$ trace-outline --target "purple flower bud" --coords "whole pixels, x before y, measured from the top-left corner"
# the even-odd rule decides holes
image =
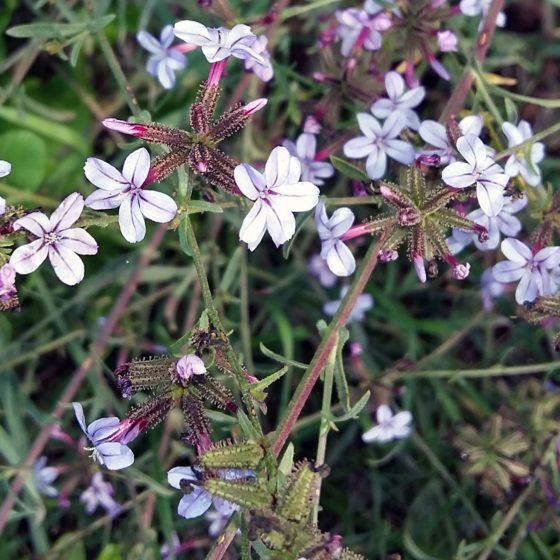
[[[204,375],[207,371],[203,361],[198,356],[191,354],[182,357],[177,363],[176,370],[178,380],[183,383],[187,383],[193,375]]]
[[[420,282],[425,283],[427,279],[423,256],[419,255],[415,255],[413,259],[413,264],[418,278]]]
[[[467,278],[469,274],[470,270],[470,265],[471,264],[468,263],[464,264],[460,264],[456,265],[453,269],[453,277],[458,280],[463,280]]]

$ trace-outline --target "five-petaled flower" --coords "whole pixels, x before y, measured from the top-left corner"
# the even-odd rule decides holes
[[[380,179],[385,175],[387,164],[387,156],[392,158],[401,163],[407,165],[414,161],[415,151],[413,147],[405,141],[397,139],[406,124],[405,116],[400,112],[393,112],[382,125],[371,115],[367,113],[358,113],[357,118],[360,129],[364,135],[350,140],[344,144],[343,151],[347,157],[355,159],[367,158],[365,166],[368,177],[372,179]]]
[[[516,302],[521,305],[527,302],[532,302],[539,296],[546,296],[551,295],[557,291],[557,286],[553,279],[552,273],[560,264],[560,247],[547,247],[534,252],[528,246],[516,239],[508,238],[501,243],[501,251],[508,260],[497,263],[493,268],[493,275],[495,280],[502,283],[508,283],[520,281],[516,289],[515,296]]]
[[[459,7],[460,11],[465,15],[470,16],[475,16],[480,15],[484,18],[486,17],[491,5],[491,0],[461,0]],[[499,12],[496,21],[496,25],[500,27],[504,27],[506,23],[506,16],[504,12]],[[481,25],[482,27],[482,20]]]
[[[412,129],[417,130],[420,125],[420,119],[413,109],[421,103],[425,96],[425,88],[421,86],[415,87],[407,90],[403,79],[396,71],[389,71],[385,77],[385,87],[389,98],[384,98],[378,99],[371,107],[371,111],[374,116],[380,119],[384,119],[394,112],[399,112],[403,114],[405,119],[405,126]]]
[[[376,442],[385,443],[397,439],[407,438],[411,431],[412,414],[408,411],[403,411],[394,415],[390,407],[384,404],[379,406],[376,412],[376,416],[378,424],[367,431],[362,436],[362,440],[367,443]]]
[[[15,221],[13,225],[14,230],[24,229],[31,233],[35,238],[32,242],[17,248],[13,253],[10,259],[10,264],[18,274],[29,274],[38,268],[48,256],[55,273],[62,282],[68,285],[74,285],[80,282],[84,276],[84,265],[78,255],[92,255],[97,253],[98,246],[94,238],[82,228],[74,228],[70,227],[80,218],[84,205],[82,194],[72,193],[64,199],[58,208],[52,213],[50,218],[41,212],[33,212]]]
[[[530,186],[535,187],[540,184],[542,178],[540,168],[536,165],[544,158],[545,154],[544,144],[539,142],[535,142],[509,157],[505,165],[505,173],[512,178],[520,174],[523,178]],[[533,135],[532,129],[530,125],[527,121],[521,120],[517,126],[508,122],[503,123],[502,129],[508,141],[508,148],[513,148],[531,139]]]
[[[251,31],[249,26],[241,24],[235,25],[231,30],[223,27],[215,28],[208,28],[202,24],[191,20],[183,20],[174,25],[174,35],[188,44],[199,46],[207,59],[211,63],[219,62],[231,56],[244,60],[250,58],[259,64],[266,64],[265,60],[254,47],[257,37]]]
[[[304,133],[300,135],[295,143],[290,140],[283,140],[283,146],[289,150],[291,155],[298,158],[301,164],[301,179],[312,183],[319,186],[324,184],[324,179],[330,178],[334,173],[334,168],[330,163],[316,160],[317,144],[315,134]]]
[[[205,489],[201,483],[202,472],[189,467],[180,467],[175,467],[168,471],[167,476],[168,483],[173,487],[180,490],[188,490],[179,502],[177,513],[188,520],[199,516],[205,513],[213,503],[216,510],[226,516],[230,516],[239,507],[226,500],[213,496]],[[243,479],[253,477],[254,473],[250,471],[232,469],[226,471],[220,470],[213,473],[221,478],[227,480]]]
[[[348,324],[354,322],[359,322],[363,320],[366,314],[374,305],[374,300],[372,296],[366,293],[367,294],[362,294],[358,297],[354,306],[351,311],[347,321]],[[323,311],[330,316],[334,316],[338,310],[348,290],[348,286],[343,286],[340,291],[340,299],[328,302],[323,306]]]
[[[122,425],[120,421],[117,417],[106,417],[95,420],[86,427],[86,423],[82,405],[77,402],[73,402],[74,411],[78,422],[82,430],[93,446],[93,457],[98,460],[101,465],[105,465],[110,470],[119,470],[130,466],[134,461],[134,455],[131,449],[126,445],[119,440],[125,439],[126,443],[130,441],[130,437],[121,438],[122,430]]]
[[[80,500],[84,505],[86,513],[91,515],[100,505],[112,519],[118,516],[123,510],[122,506],[115,501],[112,496],[114,490],[111,483],[104,481],[102,473],[98,471],[92,475],[90,486],[80,495]]]
[[[342,40],[341,47],[341,55],[348,56],[355,47],[357,49],[362,48],[366,50],[373,51],[379,49],[382,43],[382,38],[380,32],[388,29],[391,25],[391,20],[387,15],[381,12],[372,16],[364,10],[353,8],[336,11],[335,15],[339,23],[335,33]]]
[[[47,466],[47,456],[42,456],[33,464],[33,469],[34,481],[38,491],[42,494],[49,497],[54,497],[58,495],[58,490],[52,484],[57,478],[59,474],[59,470],[57,467]]]
[[[133,152],[125,159],[122,172],[98,158],[88,158],[84,167],[85,175],[90,182],[99,188],[88,196],[85,205],[95,210],[105,210],[119,207],[119,222],[121,233],[126,240],[133,243],[143,240],[146,232],[144,217],[159,223],[168,223],[176,216],[177,206],[175,202],[169,195],[156,191],[146,190],[145,186],[150,183],[150,157],[148,151],[143,147]]]
[[[301,176],[301,165],[298,159],[292,156],[285,147],[276,147],[271,153],[266,163],[264,175],[248,164],[239,164],[234,171],[235,181],[243,194],[255,203],[243,222],[239,235],[240,240],[247,243],[251,252],[257,247],[267,230],[277,247],[290,239],[295,234],[295,220],[293,212],[303,212],[313,209],[318,204],[319,190],[313,183],[299,180]]]
[[[348,208],[340,208],[334,211],[333,215],[329,219],[326,211],[325,204],[321,201],[317,206],[315,212],[315,221],[322,246],[320,255],[322,259],[326,260],[328,266],[331,272],[337,276],[342,277],[349,276],[354,272],[356,265],[355,259],[350,249],[346,246],[341,238],[351,227],[354,221],[355,217],[352,211]]]
[[[457,142],[457,149],[467,162],[453,162],[442,170],[442,179],[446,184],[457,189],[461,189],[476,185],[476,192],[479,205],[488,216],[497,216],[504,204],[504,190],[509,180],[509,176],[504,173],[502,168],[488,155],[486,147],[480,139],[473,135],[467,135],[459,138]]]
[[[149,74],[158,79],[163,88],[168,89],[172,88],[175,84],[175,72],[184,69],[187,64],[187,60],[184,54],[176,48],[172,47],[172,43],[174,38],[173,27],[167,24],[161,31],[159,40],[148,32],[144,31],[138,32],[137,39],[141,46],[152,54],[146,62],[146,68]]]
[[[260,63],[253,57],[248,57],[244,59],[244,66],[246,70],[251,71],[260,79],[265,82],[270,81],[274,75],[274,70],[270,61],[270,54],[267,50],[267,46],[268,40],[265,34],[257,37],[257,39],[252,46],[253,51],[260,55],[263,59],[264,63]]]

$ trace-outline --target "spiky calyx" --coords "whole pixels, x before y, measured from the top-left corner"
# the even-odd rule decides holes
[[[266,486],[257,479],[253,477],[249,477],[241,479],[231,478],[227,480],[224,476],[227,472],[236,473],[232,470],[230,471],[222,471],[219,476],[206,476],[203,482],[204,487],[213,495],[228,501],[246,509],[259,508],[270,508],[273,500],[272,494],[267,490]]]
[[[247,442],[234,443],[226,441],[217,443],[198,457],[199,464],[208,470],[213,469],[235,468],[240,469],[257,469],[261,463],[264,456],[264,449],[258,443],[249,441]]]
[[[160,386],[168,384],[170,376],[175,368],[177,362],[177,358],[167,357],[151,357],[151,358],[136,360],[124,363],[117,368],[114,373],[116,380],[117,387],[124,398],[130,398],[135,392],[146,390],[152,390]]]

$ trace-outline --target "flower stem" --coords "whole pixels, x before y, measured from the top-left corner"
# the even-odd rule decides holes
[[[376,242],[372,243],[352,283],[327,329],[324,336],[296,390],[288,406],[287,412],[273,436],[274,440],[272,448],[274,454],[278,456],[285,444],[313,388],[331,353],[336,346],[337,336],[339,331],[347,321],[358,297],[362,294],[366,285],[378,262],[378,253],[385,240],[382,235]]]
[[[315,465],[319,466],[323,465],[325,461],[328,434],[330,430],[331,404],[332,398],[335,366],[338,342],[338,336],[336,336],[334,346],[329,356],[324,370],[323,391],[323,395],[321,411],[321,417]],[[317,525],[319,508],[321,485],[322,480],[320,477],[316,495],[314,496],[313,511],[313,523]]]

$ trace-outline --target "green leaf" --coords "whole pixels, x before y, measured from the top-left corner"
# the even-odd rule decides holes
[[[288,366],[284,366],[279,370],[271,374],[257,383],[251,385],[250,387],[251,393],[256,392],[261,392],[273,383],[280,379],[286,374],[288,370]]]
[[[122,560],[121,551],[121,546],[117,544],[109,543],[104,548],[96,560]]]
[[[518,114],[516,106],[510,99],[506,98],[504,100],[505,108],[507,119],[510,123],[516,124],[518,121]]]
[[[12,171],[9,177],[9,183],[16,187],[26,191],[36,191],[41,184],[45,176],[47,163],[47,147],[45,141],[35,133],[24,130],[13,130],[0,135],[0,153],[4,159],[12,164]]]
[[[7,30],[6,34],[12,37],[21,38],[46,39],[62,39],[67,38],[85,31],[92,33],[97,32],[110,23],[115,19],[115,15],[111,14],[87,21],[75,23],[65,23],[43,22],[34,23],[15,26]]]
[[[347,421],[351,419],[357,418],[360,413],[367,403],[370,397],[370,391],[368,390],[350,409],[348,412],[341,416],[332,417],[332,421],[335,423],[339,423]]]
[[[202,213],[206,212],[219,213],[223,213],[222,207],[218,204],[200,200],[189,200],[187,208],[187,214]]]
[[[371,180],[361,169],[354,165],[339,157],[331,155],[330,160],[333,166],[340,172],[345,176],[351,179],[359,180],[365,182],[370,182]]]
[[[261,342],[260,347],[261,351],[268,357],[274,360],[289,366],[292,366],[303,370],[307,369],[308,365],[294,360],[289,359],[281,355],[276,353],[269,349]]]
[[[179,232],[179,240],[180,246],[183,251],[187,256],[192,257],[192,251],[190,246],[188,242],[186,233],[187,225],[186,219],[189,219],[185,214],[182,221],[181,225],[178,230]]]
[[[251,440],[258,441],[260,436],[256,431],[251,422],[245,413],[240,409],[238,409],[237,414],[238,421],[240,425],[241,429],[243,433],[246,438]]]
[[[348,329],[344,328],[339,332],[336,354],[334,377],[335,382],[339,399],[345,413],[348,413],[350,409],[350,394],[345,372],[344,369],[342,352],[345,344],[348,340],[350,336]]]
[[[127,470],[127,475],[133,480],[144,485],[148,488],[152,490],[157,494],[166,497],[171,497],[174,495],[174,491],[170,489],[170,486],[165,486],[140,470],[132,467]]]

